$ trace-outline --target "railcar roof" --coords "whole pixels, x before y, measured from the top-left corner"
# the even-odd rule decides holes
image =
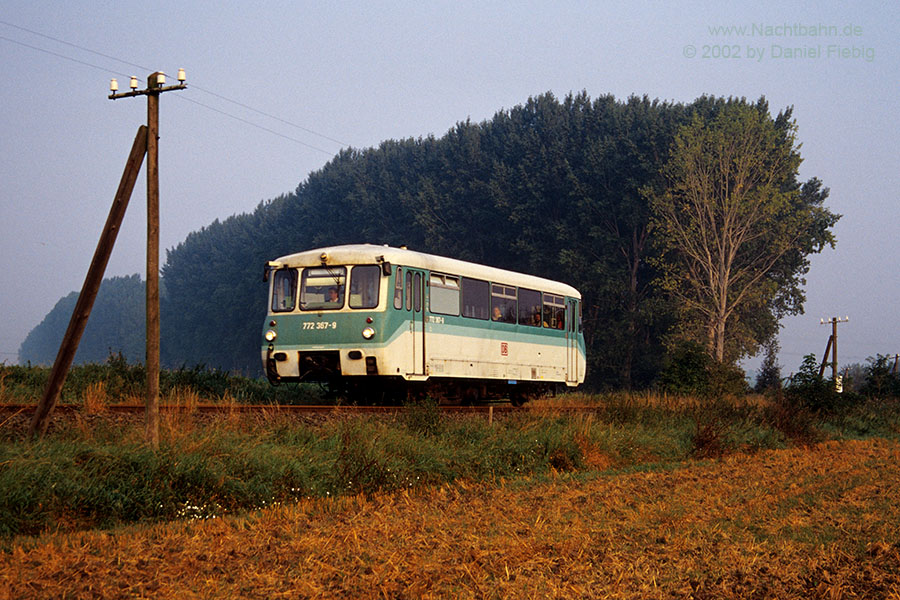
[[[500,284],[513,285],[564,295],[580,299],[581,295],[575,288],[567,284],[534,276],[465,261],[418,252],[402,248],[369,244],[355,244],[318,248],[283,256],[271,262],[290,267],[317,266],[323,264],[322,255],[326,255],[325,264],[334,265],[375,264],[377,256],[397,266],[420,268],[438,272],[487,280]]]

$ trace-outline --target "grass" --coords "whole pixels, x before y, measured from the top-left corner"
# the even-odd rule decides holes
[[[198,401],[205,403],[276,404],[321,404],[325,395],[318,386],[302,384],[271,385],[265,380],[242,377],[215,369],[208,369],[202,366],[184,367],[165,370],[160,372],[160,393],[163,398],[189,391],[196,394]],[[58,401],[64,404],[78,404],[95,407],[104,404],[143,404],[146,377],[143,365],[127,363],[121,355],[112,355],[106,364],[89,364],[73,366],[68,373]],[[0,362],[0,404],[22,404],[35,403],[41,398],[50,373],[50,367],[6,365]]]
[[[112,531],[53,534],[15,542],[0,564],[0,593],[19,598],[60,597],[358,597],[487,598],[582,597],[645,598],[892,598],[900,592],[900,548],[895,537],[900,507],[894,500],[900,491],[900,444],[895,440],[824,442],[811,447],[732,454],[718,460],[686,461],[677,468],[623,473],[581,471],[482,483],[464,480],[399,491],[347,495],[327,500],[305,499],[233,517],[127,527]]]
[[[425,401],[394,417],[333,419],[308,423],[275,411],[252,416],[235,413],[212,419],[189,410],[200,402],[200,395],[191,389],[170,388],[165,401],[185,407],[186,412],[163,414],[160,450],[152,453],[144,444],[142,420],[103,414],[108,401],[107,387],[101,382],[85,386],[82,411],[70,420],[57,420],[50,435],[37,442],[24,441],[8,419],[0,431],[0,539],[55,530],[73,531],[188,518],[206,519],[306,500],[414,489],[463,481],[492,482],[594,472],[632,473],[678,469],[687,461],[717,459],[734,454],[806,446],[828,439],[896,438],[900,430],[898,403],[859,404],[836,415],[813,414],[758,397],[703,403],[695,399],[647,395],[569,396],[536,402],[527,410],[495,421],[492,427],[481,417],[449,417]],[[588,404],[597,407],[594,413],[561,413],[560,407]]]

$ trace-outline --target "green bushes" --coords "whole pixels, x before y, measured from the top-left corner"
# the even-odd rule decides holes
[[[222,371],[201,366],[188,367],[184,366],[177,369],[160,371],[160,393],[163,398],[187,389],[203,402],[212,403],[226,401],[249,404],[321,404],[324,395],[318,386],[297,384],[273,386],[265,380],[232,375]],[[104,396],[111,402],[133,402],[145,395],[146,375],[143,364],[129,364],[121,354],[112,354],[105,364],[86,364],[72,367],[67,376],[59,400],[64,403],[80,403],[94,386],[102,385]],[[45,367],[7,365],[0,363],[0,403],[35,403],[41,398],[51,370]]]
[[[702,346],[695,342],[681,342],[671,352],[667,360],[667,364],[660,374],[659,387],[667,393],[683,395],[695,395],[712,398],[745,394],[748,389],[742,369],[733,365],[720,363],[712,358]]]

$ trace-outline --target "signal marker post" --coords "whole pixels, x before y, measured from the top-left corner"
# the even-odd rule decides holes
[[[118,93],[118,84],[114,78],[111,82],[109,99],[146,95],[148,100],[147,125],[147,230],[146,317],[146,370],[147,374],[146,397],[146,435],[148,443],[155,449],[159,444],[159,384],[160,350],[159,289],[159,201],[158,146],[159,96],[162,92],[186,89],[184,69],[178,69],[178,85],[165,86],[165,74],[159,71],[149,75],[147,90],[137,90],[137,77],[130,77],[131,92]]]

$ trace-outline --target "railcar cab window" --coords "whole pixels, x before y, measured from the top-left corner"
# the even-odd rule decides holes
[[[350,280],[350,286],[349,305],[351,309],[369,309],[374,308],[378,305],[379,299],[379,292],[381,273],[381,268],[377,265],[360,265],[352,268]]]
[[[272,301],[271,308],[273,312],[286,312],[294,310],[296,297],[297,283],[297,269],[280,269],[275,272],[273,279],[272,296]]]
[[[455,316],[459,316],[460,298],[460,283],[458,277],[436,273],[432,273],[429,280],[429,293],[430,311],[433,313]]]
[[[301,276],[300,297],[300,308],[305,311],[314,310],[333,310],[340,309],[344,303],[346,276],[346,268],[342,266],[336,267],[309,267],[304,269]]]
[[[543,296],[543,305],[544,309],[543,320],[543,326],[554,329],[565,329],[565,318],[566,310],[564,297],[546,293]]]
[[[542,323],[542,303],[541,292],[522,288],[518,289],[518,324],[523,325],[541,327]]]
[[[516,287],[510,286],[491,284],[491,320],[499,322],[512,323],[516,323],[517,307],[517,302]]]
[[[486,320],[489,318],[490,304],[490,287],[488,282],[480,280],[463,277],[461,281],[462,287],[462,304],[463,316],[471,318]]]

